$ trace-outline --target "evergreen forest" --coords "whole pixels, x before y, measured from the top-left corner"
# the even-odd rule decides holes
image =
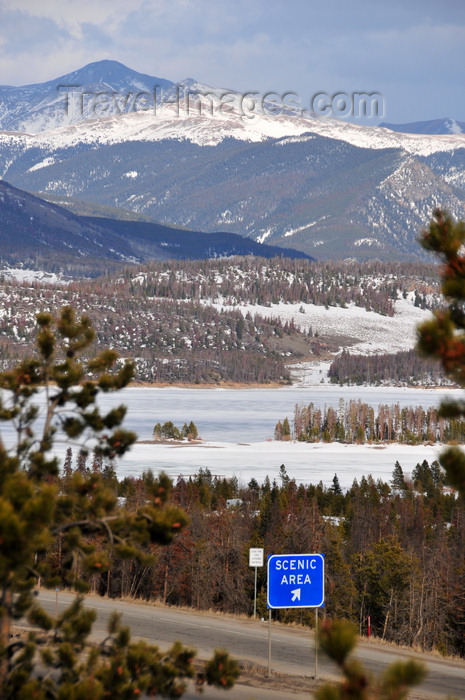
[[[264,547],[265,554],[326,552],[324,618],[341,618],[355,623],[361,634],[366,636],[369,616],[372,634],[383,640],[465,658],[465,503],[455,492],[444,487],[444,475],[438,463],[422,461],[407,479],[399,462],[395,463],[389,484],[367,476],[355,481],[344,494],[335,473],[331,486],[297,484],[282,464],[278,474],[260,484],[252,478],[246,486],[234,478],[220,478],[201,468],[196,476],[180,478],[172,485],[171,500],[190,518],[187,526],[168,546],[149,545],[144,563],[113,558],[109,570],[86,577],[92,592],[113,597],[127,596],[177,605],[249,615],[253,612],[254,578],[248,563],[249,547]],[[76,476],[86,477],[97,471],[117,496],[121,510],[132,512],[145,502],[153,478],[150,474],[119,480],[110,462],[74,457],[69,450],[59,486],[64,491]],[[278,620],[314,626],[314,612],[304,609],[274,611]],[[266,617],[266,567],[258,569],[257,615]],[[58,537],[46,556],[59,577],[63,556]],[[88,542],[108,557],[106,538],[92,537]]]

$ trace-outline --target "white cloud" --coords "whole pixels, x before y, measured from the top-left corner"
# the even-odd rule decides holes
[[[303,104],[316,92],[376,91],[383,93],[393,122],[449,115],[461,120],[465,114],[465,96],[456,67],[464,63],[465,4],[460,0],[445,0],[439,4],[433,0],[393,0],[388,4],[373,3],[366,0],[328,0],[324,3],[308,0],[142,0],[129,3],[125,0],[40,0],[3,0],[0,4],[0,84],[22,84],[52,79],[92,61],[112,57],[139,71],[174,80],[190,76],[209,84],[244,90],[297,91]]]
[[[42,0],[38,2],[34,0],[3,0],[3,9],[12,12],[21,12],[31,17],[51,19],[59,26],[70,31],[75,30],[84,22],[90,22],[101,25],[108,22],[113,24],[129,13],[128,3],[123,0],[101,0],[97,2],[90,0],[82,0],[78,3],[73,0]]]

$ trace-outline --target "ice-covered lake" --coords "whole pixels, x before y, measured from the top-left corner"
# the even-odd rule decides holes
[[[459,396],[464,392],[447,390],[361,387],[342,388],[325,383],[311,386],[268,389],[158,388],[152,387],[128,388],[121,392],[101,396],[100,403],[103,410],[123,402],[128,408],[125,427],[136,432],[140,441],[116,465],[118,476],[139,475],[149,469],[157,473],[163,469],[175,480],[181,475],[187,477],[207,468],[216,476],[237,476],[241,484],[246,484],[253,477],[261,483],[268,474],[271,480],[278,477],[280,466],[284,464],[289,475],[299,483],[323,483],[330,486],[336,472],[342,488],[349,488],[354,479],[369,474],[389,482],[395,462],[399,461],[407,476],[419,461],[436,459],[440,447],[392,445],[351,445],[316,443],[277,442],[273,440],[275,424],[287,416],[292,425],[295,405],[338,406],[340,400],[359,399],[374,406],[397,403],[403,406],[437,406],[444,394]],[[145,444],[141,441],[151,440],[154,424],[170,420],[179,427],[193,420],[203,441],[196,445]],[[11,425],[3,424],[1,437],[7,445],[12,443],[14,436]],[[59,455],[64,458],[66,443],[56,447]]]
[[[340,387],[324,384],[306,388],[252,389],[151,388],[130,388],[115,396],[104,396],[103,404],[109,406],[117,401],[125,403],[128,408],[126,427],[136,431],[140,440],[150,440],[155,423],[170,420],[180,427],[185,422],[194,421],[204,441],[202,445],[181,446],[138,444],[118,464],[118,476],[141,474],[144,470],[165,471],[173,478],[195,474],[201,468],[208,468],[213,475],[236,476],[244,484],[254,477],[261,482],[267,475],[272,479],[278,476],[280,465],[284,464],[288,474],[298,482],[330,484],[336,472],[342,487],[349,487],[354,479],[369,474],[389,482],[396,459],[400,462],[405,474],[409,474],[418,461],[436,459],[439,447],[392,445],[386,447],[362,445],[285,443],[272,441],[276,421],[287,416],[292,421],[295,405],[313,403],[318,406],[337,406],[341,397],[346,401],[359,399],[374,406],[399,402],[400,406],[421,405],[425,408],[437,405],[444,394],[462,396],[461,391],[363,387]]]

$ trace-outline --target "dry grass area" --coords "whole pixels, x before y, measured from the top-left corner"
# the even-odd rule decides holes
[[[245,663],[241,665],[241,675],[236,683],[243,686],[260,689],[268,689],[271,691],[282,691],[288,697],[291,693],[300,697],[304,694],[308,694],[309,700],[313,697],[313,693],[324,684],[329,683],[335,685],[339,685],[339,680],[336,676],[330,677],[327,676],[316,679],[310,676],[300,676],[274,672],[269,677],[267,667]],[[425,694],[423,687],[421,691],[413,689],[408,696],[409,700],[437,700],[438,696],[436,695]]]
[[[308,677],[285,674],[272,671],[270,677],[266,667],[246,663],[241,665],[241,675],[237,683],[251,687],[274,690],[282,690],[288,693],[312,693],[319,687],[330,679],[315,679],[312,677]]]

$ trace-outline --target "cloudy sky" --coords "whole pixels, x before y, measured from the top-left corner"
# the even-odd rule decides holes
[[[191,76],[210,85],[244,91],[295,91],[304,107],[318,93],[378,92],[384,97],[385,121],[400,123],[448,116],[465,122],[465,1],[459,0],[250,0],[75,0],[0,0],[0,85],[21,85],[53,79],[93,61],[111,58],[141,72],[175,81]]]

